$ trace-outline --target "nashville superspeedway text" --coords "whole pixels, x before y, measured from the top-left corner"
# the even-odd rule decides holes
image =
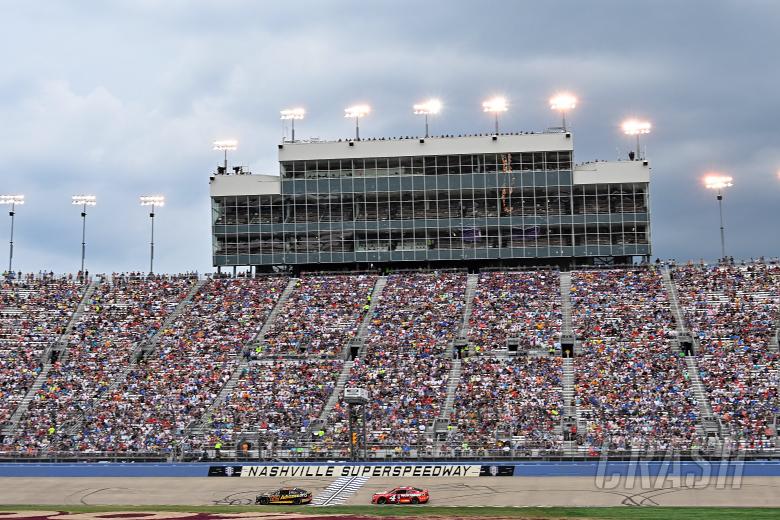
[[[264,477],[353,477],[357,476],[372,477],[479,477],[481,465],[332,465],[245,465],[243,466],[212,466],[209,470],[209,476]]]

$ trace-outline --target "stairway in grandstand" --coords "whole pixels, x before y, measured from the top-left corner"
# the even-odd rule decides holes
[[[280,296],[280,297],[257,335],[248,343],[247,348],[254,345],[262,345],[265,340],[265,336],[278,315],[293,292],[300,281],[300,278],[291,278]]]
[[[564,411],[560,428],[562,433],[565,421],[573,419],[581,432],[585,426],[585,421],[581,418],[575,395],[575,370],[573,358],[562,358],[562,387]],[[561,272],[559,276],[562,320],[561,331],[562,336],[573,336],[574,332],[572,320],[571,287],[571,272]],[[564,452],[568,455],[575,455],[577,451],[576,441],[563,441]],[[579,344],[575,337],[575,353],[580,353]]]
[[[580,416],[575,397],[575,375],[573,358],[563,358],[562,362],[563,378],[562,384],[563,386],[563,418],[561,424],[561,434],[564,426],[564,421],[573,418],[579,431],[583,431],[585,426],[585,422]],[[563,443],[563,449],[566,455],[576,455],[578,447],[575,440],[565,440]]]
[[[365,340],[376,306],[380,300],[382,293],[387,282],[387,276],[380,276],[377,280],[373,289],[371,297],[371,302],[368,309],[364,315],[356,333],[354,338],[350,342],[344,350],[345,357],[348,357],[351,351],[356,348],[358,353],[357,357],[363,357],[365,354]]]
[[[462,364],[461,359],[453,359],[447,382],[447,391],[445,400],[440,410],[438,417],[434,419],[432,426],[434,435],[446,434],[449,430],[450,421],[450,417],[453,410],[456,393],[461,379]],[[467,275],[466,287],[464,298],[463,315],[457,341],[461,342],[466,345],[468,344],[469,323],[471,318],[474,298],[479,281],[479,274],[472,274]],[[451,358],[454,350],[451,344],[449,351],[444,355]]]
[[[696,356],[686,356],[685,360],[691,385],[696,401],[699,413],[699,423],[697,427],[697,432],[701,437],[712,436],[719,437],[718,421],[714,415],[703,383],[701,379]],[[671,277],[669,266],[665,266],[662,270],[662,277],[671,309],[675,322],[678,335],[688,334],[689,332],[679,302],[676,287]],[[672,344],[678,346],[676,342]]]
[[[145,355],[150,355],[155,349],[160,340],[161,335],[165,330],[169,329],[175,321],[189,304],[197,292],[209,281],[205,279],[199,281],[192,286],[186,296],[177,305],[173,312],[169,314],[155,334],[147,341],[136,344],[131,353],[129,362],[122,371],[111,384],[108,391],[109,395],[115,391],[119,386],[125,382],[130,371],[133,367]]]
[[[466,339],[468,335],[469,322],[471,317],[473,302],[474,297],[479,280],[479,274],[469,274],[467,280],[462,324],[461,325],[459,334],[459,338]]]
[[[206,428],[218,406],[232,393],[242,376],[248,368],[249,364],[247,357],[241,355],[241,359],[234,369],[229,379],[221,389],[217,396],[211,403],[199,420],[192,423],[185,429],[184,436],[202,436],[205,432]],[[245,349],[262,342],[265,334],[269,329],[271,324],[285,304],[294,290],[299,279],[297,278],[291,278],[267,318],[257,335],[248,342]]]
[[[454,359],[452,362],[452,366],[449,374],[446,398],[439,415],[439,419],[443,419],[448,420],[452,412],[457,389],[460,382],[462,365],[460,359]]]
[[[769,347],[770,350],[776,353],[780,353],[780,319],[776,323],[776,328],[774,334],[770,340]]]
[[[344,388],[350,376],[354,361],[350,360],[345,361],[341,372],[337,380],[333,390],[326,403],[318,419],[317,424],[320,427],[324,426],[330,413],[342,395]]]
[[[314,506],[329,506],[342,504],[357,492],[369,479],[369,477],[361,476],[353,477],[339,477],[334,481],[324,490],[314,497],[311,504]]]
[[[98,285],[98,282],[93,280],[88,286],[76,310],[69,321],[64,332],[60,336],[55,344],[51,345],[44,354],[44,359],[49,360],[53,351],[58,350],[60,353],[60,360],[63,361],[67,351],[67,339],[75,327],[86,308],[87,303],[92,296]]]
[[[74,327],[85,310],[87,301],[89,301],[97,286],[97,281],[92,281],[87,287],[76,309],[72,315],[65,329],[54,344],[49,346],[44,353],[42,361],[43,363],[41,371],[20,403],[3,428],[1,432],[3,436],[11,435],[16,430],[21,419],[24,414],[28,409],[31,402],[36,394],[42,387],[47,378],[52,366],[51,359],[52,352],[59,351],[61,360],[67,348],[67,339]]]
[[[663,282],[666,289],[672,313],[674,317],[678,334],[682,334],[687,332],[684,317],[680,308],[676,288],[671,278],[671,274],[668,266],[665,266],[662,271]]]
[[[697,425],[697,433],[702,436],[714,436],[719,439],[719,432],[718,421],[714,414],[703,384],[700,377],[698,365],[695,356],[686,356],[685,360],[688,370],[690,381],[697,403],[700,416],[699,425]]]
[[[387,276],[380,276],[377,280],[373,289],[371,297],[371,302],[361,321],[355,336],[350,342],[345,350],[345,356],[349,356],[350,351],[355,347],[358,353],[357,357],[360,358],[365,355],[365,340],[372,317],[376,306],[380,300],[384,288],[387,282]],[[315,425],[319,427],[324,426],[331,411],[341,397],[345,386],[350,376],[351,370],[354,364],[353,360],[346,360],[336,383],[335,387],[318,418]]]

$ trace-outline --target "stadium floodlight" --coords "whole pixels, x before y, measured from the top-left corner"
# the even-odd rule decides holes
[[[295,142],[295,120],[302,120],[305,115],[305,109],[301,108],[294,108],[290,109],[285,109],[280,111],[281,120],[291,120],[291,142]]]
[[[720,232],[722,259],[724,262],[726,257],[724,223],[722,206],[723,196],[723,191],[725,188],[733,186],[733,178],[729,176],[718,174],[709,174],[704,177],[704,184],[707,189],[716,190],[719,207],[720,227]]]
[[[565,133],[566,129],[566,111],[576,108],[577,102],[577,98],[571,94],[565,92],[561,93],[558,93],[549,100],[550,108],[561,112],[562,120],[562,127]]]
[[[441,111],[442,105],[440,100],[433,98],[421,103],[413,105],[413,110],[415,115],[424,115],[425,121],[425,138],[429,137],[429,129],[428,116],[437,114]]]
[[[356,126],[356,140],[360,140],[359,133],[359,121],[360,117],[363,117],[371,112],[371,106],[364,104],[360,104],[358,105],[354,105],[345,109],[345,118],[354,118]]]
[[[13,244],[14,230],[15,208],[18,205],[24,205],[24,195],[0,195],[0,204],[7,204],[11,206],[9,213],[11,221],[9,251],[9,259],[8,274],[11,275],[13,271]]]
[[[622,122],[622,129],[625,135],[636,136],[636,158],[637,160],[641,159],[640,140],[640,135],[650,133],[652,126],[650,122],[636,119],[630,119]]]
[[[154,195],[152,196],[141,196],[139,199],[141,206],[151,206],[151,210],[149,214],[151,225],[150,255],[150,268],[149,273],[153,275],[154,249],[154,226],[155,208],[164,206],[165,202],[165,197],[161,195]]]
[[[82,218],[82,232],[81,255],[81,262],[80,277],[86,278],[85,275],[85,240],[86,218],[87,214],[86,210],[87,206],[96,206],[96,197],[93,195],[74,195],[72,198],[72,204],[82,206],[81,216]]]
[[[489,113],[493,113],[495,118],[495,134],[498,135],[499,131],[499,127],[498,116],[500,112],[506,112],[508,109],[508,104],[505,98],[498,96],[482,102],[483,112]]]
[[[220,151],[224,151],[224,165],[225,173],[227,173],[227,152],[236,150],[238,145],[238,141],[234,139],[226,139],[222,140],[215,140],[213,143],[213,150]]]

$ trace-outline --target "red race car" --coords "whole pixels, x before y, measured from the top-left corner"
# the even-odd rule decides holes
[[[421,489],[413,487],[404,486],[395,488],[389,491],[373,494],[371,504],[423,504],[429,502],[429,493],[427,489]]]

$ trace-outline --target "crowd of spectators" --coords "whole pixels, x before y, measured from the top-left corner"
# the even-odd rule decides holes
[[[480,274],[472,305],[468,336],[470,345],[481,352],[487,352],[506,348],[507,339],[516,338],[520,341],[519,350],[538,348],[546,349],[554,348],[560,334],[562,319],[560,287],[560,279],[557,271],[511,271],[509,272],[486,272]]]
[[[294,290],[283,306],[279,314],[282,319],[275,320],[264,335],[267,351],[271,354],[294,355],[329,355],[338,356],[354,336],[369,305],[372,291],[378,277],[374,275],[334,275],[326,276],[308,275],[300,278]]]
[[[239,363],[249,342],[257,335],[288,282],[287,277],[267,277],[254,279],[218,279],[210,281],[199,289],[185,312],[175,319],[171,327],[161,332],[159,344],[152,356],[132,368],[127,380],[112,398],[111,414],[107,413],[105,419],[122,426],[114,429],[113,442],[120,442],[129,449],[144,451],[165,451],[178,442],[187,427],[197,423],[212,403]]]
[[[212,446],[219,442],[227,443],[239,441],[241,433],[258,433],[275,445],[284,445],[290,442],[296,443],[310,427],[312,421],[320,416],[333,390],[343,366],[343,361],[328,359],[310,359],[312,360],[253,361],[245,371],[234,389],[214,410],[208,429],[208,436],[205,446]]]
[[[446,398],[451,360],[426,354],[396,353],[389,350],[369,353],[366,358],[355,360],[347,386],[365,388],[369,394],[369,402],[367,406],[368,442],[372,444],[408,446],[420,444],[428,428],[440,414]],[[344,443],[348,441],[349,424],[347,407],[342,401],[334,407],[329,420],[332,433],[325,440]]]
[[[780,400],[778,393],[780,360],[777,351],[770,349],[771,340],[776,332],[780,315],[780,265],[757,263],[745,265],[687,265],[678,267],[672,272],[687,326],[698,338],[700,349],[697,355],[701,378],[714,413],[722,421],[728,433],[739,446],[757,450],[776,447],[775,419],[780,413]]]
[[[39,276],[21,274],[16,280],[5,278],[0,286],[0,428],[9,419],[32,385],[42,368],[42,358],[46,348],[55,343],[65,331],[71,316],[82,298],[85,287],[71,277],[55,277],[52,273]]]
[[[582,343],[582,353],[575,358],[575,394],[579,412],[587,425],[586,430],[578,433],[580,442],[595,449],[604,448],[622,450],[636,449],[665,450],[670,448],[685,449],[702,447],[702,440],[696,429],[698,410],[684,360],[673,341],[676,330],[667,293],[660,273],[654,269],[639,268],[635,269],[578,271],[572,273],[571,297],[573,326]]]
[[[467,273],[455,272],[394,274],[389,276],[380,301],[373,312],[366,342],[369,352],[385,352],[400,355],[410,354],[423,355],[437,354],[449,349],[450,345],[457,335],[459,327],[462,321]]]
[[[500,450],[506,447],[513,450],[527,448],[554,450],[560,448],[562,439],[560,424],[563,406],[561,357],[524,356],[508,358],[496,358],[485,356],[466,359],[462,364],[460,382],[456,391],[453,410],[450,417],[451,423],[456,429],[450,440],[460,445],[462,450],[475,449]]]
[[[317,451],[344,450],[349,444],[348,408],[339,398],[321,431],[310,432],[312,421],[322,415],[344,365],[337,358],[354,337],[370,305],[376,275],[309,275],[301,277],[255,352],[253,343],[290,279],[280,276],[239,279],[218,278],[205,281],[182,313],[162,328],[169,316],[198,283],[194,277],[144,277],[113,275],[97,283],[68,336],[62,336],[87,287],[76,279],[45,276],[3,281],[0,293],[0,422],[6,422],[41,370],[42,351],[62,339],[67,346],[64,356],[53,363],[41,389],[36,393],[15,434],[2,440],[1,451],[45,450],[167,452],[183,441],[191,448],[230,444],[249,431],[278,446],[295,446],[313,434]],[[660,272],[652,267],[572,272],[572,325],[582,345],[573,362],[580,428],[574,430],[577,442],[589,450],[686,449],[702,446],[697,407],[686,364],[675,342],[676,327]],[[521,350],[554,348],[563,325],[559,277],[556,271],[481,272],[474,296],[467,340],[478,355],[464,360],[449,419],[451,432],[443,449],[462,454],[530,449],[559,450],[562,445],[562,358],[551,356],[495,357],[511,337],[520,339]],[[368,445],[393,447],[402,452],[431,448],[433,420],[443,417],[452,366],[453,345],[463,322],[467,276],[464,271],[391,274],[369,320],[364,346],[352,365],[345,385],[368,389]],[[760,264],[676,267],[672,272],[686,324],[698,339],[697,362],[714,413],[742,448],[757,449],[775,448],[774,421],[780,412],[778,355],[771,343],[780,315],[780,266]],[[250,353],[254,354],[233,390],[217,401],[220,391]],[[186,442],[185,434],[213,408],[201,438]],[[130,358],[148,344],[151,353],[134,364]]]
[[[355,360],[347,385],[365,388],[369,391],[368,419],[369,443],[392,443],[406,447],[418,443],[426,430],[440,414],[446,397],[451,361],[452,343],[462,322],[467,274],[459,272],[407,273],[390,275],[381,297],[374,310],[366,339],[365,357]],[[330,430],[326,442],[347,442],[348,418],[346,406],[340,403],[333,410],[329,422]]]
[[[165,318],[185,297],[194,281],[190,278],[160,276],[144,278],[115,274],[99,283],[87,301],[84,309],[66,340],[68,347],[64,356],[53,364],[41,389],[37,392],[21,422],[21,427],[12,442],[19,448],[26,449],[31,447],[64,450],[116,449],[112,444],[112,418],[105,416],[103,400],[108,398],[108,390],[129,364],[134,347],[151,338],[160,328]]]

